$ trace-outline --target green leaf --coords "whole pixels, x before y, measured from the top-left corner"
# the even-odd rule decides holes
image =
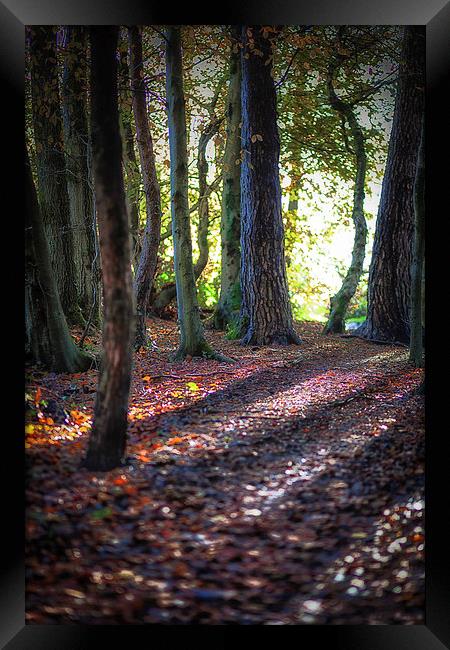
[[[98,520],[103,519],[107,517],[112,516],[113,512],[111,508],[112,507],[104,507],[91,513],[91,518],[94,519]]]

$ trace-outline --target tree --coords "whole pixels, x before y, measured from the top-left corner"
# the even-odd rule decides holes
[[[240,133],[241,111],[241,72],[239,43],[240,39],[239,27],[232,27],[231,32],[232,42],[229,69],[229,81],[226,112],[227,123],[226,128],[226,141],[223,162],[223,184],[221,214],[221,280],[219,300],[213,316],[213,325],[218,329],[224,329],[228,326],[237,325],[241,303],[240,274],[240,168],[239,164],[241,147]]]
[[[146,333],[145,320],[150,293],[157,264],[161,225],[161,209],[160,190],[157,177],[153,144],[147,117],[146,97],[143,68],[142,45],[142,35],[140,27],[134,26],[129,28],[129,47],[131,67],[132,91],[133,112],[136,126],[137,140],[141,165],[143,183],[146,200],[146,224],[144,232],[141,253],[135,279],[136,309],[136,330],[135,345],[138,349],[146,344]]]
[[[118,72],[119,82],[119,108],[120,126],[122,141],[122,148],[127,206],[129,215],[132,243],[132,262],[134,273],[137,271],[141,249],[139,233],[140,219],[140,212],[139,208],[141,177],[139,166],[135,151],[135,140],[130,75],[128,60],[128,38],[122,36],[119,40],[119,68]]]
[[[98,221],[103,284],[104,306],[103,342],[104,353],[99,378],[92,430],[90,436],[87,454],[84,464],[88,469],[105,471],[118,466],[124,457],[126,445],[127,416],[132,357],[132,339],[134,331],[132,281],[130,260],[131,254],[129,226],[121,164],[122,157],[119,125],[116,51],[118,36],[118,27],[91,27],[90,31],[91,53],[91,124],[94,180]]]
[[[345,122],[349,127],[353,146],[353,150],[346,139],[345,143],[347,148],[356,160],[356,170],[354,186],[352,217],[355,230],[351,264],[339,290],[330,300],[330,314],[324,329],[324,334],[345,332],[345,317],[349,304],[355,293],[363,270],[367,233],[367,227],[364,212],[364,190],[367,162],[363,132],[359,124],[352,105],[339,98],[334,87],[333,78],[339,63],[348,58],[347,54],[339,54],[342,50],[340,38],[344,28],[339,28],[338,35],[336,41],[337,50],[336,59],[329,64],[327,82],[328,95],[330,104],[340,115],[343,122],[342,126],[345,135]]]
[[[174,359],[184,359],[187,355],[223,358],[213,351],[205,339],[198,306],[193,264],[188,198],[188,174],[186,124],[180,27],[171,27],[166,30],[166,91],[169,128],[172,230],[174,246],[174,259],[178,313],[178,319],[180,330],[180,343]]]
[[[243,335],[242,343],[258,345],[300,343],[300,339],[294,330],[286,276],[284,248],[284,232],[281,208],[281,192],[279,174],[279,155],[280,147],[277,123],[275,88],[271,74],[272,62],[272,32],[267,28],[243,26],[242,35],[244,46],[241,52],[242,76],[241,102],[242,112],[242,141],[243,157],[241,167],[241,282],[242,298],[241,319]]]
[[[194,266],[194,279],[198,280],[206,267],[209,259],[209,243],[208,239],[210,222],[209,203],[209,197],[218,184],[220,176],[208,185],[207,178],[209,167],[206,157],[206,149],[210,141],[218,131],[222,118],[216,116],[215,108],[224,82],[220,80],[215,89],[212,99],[207,105],[208,121],[201,131],[197,149],[198,193],[198,201],[190,208],[189,213],[198,211],[197,245],[200,252]],[[154,299],[152,309],[156,312],[162,311],[176,296],[176,284],[172,282],[164,286]]]
[[[84,322],[78,303],[78,298],[74,257],[73,225],[70,216],[70,208],[65,169],[65,160],[60,102],[55,29],[50,26],[34,26],[29,28],[30,46],[32,107],[37,171],[37,188],[40,207],[49,244],[52,268],[55,275],[59,296],[66,318],[70,324]]]
[[[414,186],[414,247],[411,272],[411,317],[410,353],[409,360],[417,367],[422,367],[424,362],[423,355],[423,273],[425,249],[425,121],[423,117],[422,122],[421,135]]]
[[[65,26],[64,31],[64,67],[61,90],[64,143],[64,150],[67,173],[67,185],[70,208],[70,218],[73,230],[74,258],[76,270],[76,281],[78,292],[78,301],[83,317],[87,320],[98,322],[100,314],[100,272],[98,260],[98,245],[92,183],[90,141],[87,110],[87,29],[79,26]]]
[[[26,353],[33,363],[42,364],[48,371],[71,373],[86,371],[92,364],[93,359],[76,346],[70,334],[60,300],[50,259],[50,253],[39,206],[27,151],[25,149],[25,162],[26,182],[25,186],[26,208],[25,233],[26,267],[25,315],[26,333]]]
[[[355,331],[355,335],[371,340],[408,344],[410,337],[410,308],[412,247],[414,224],[413,189],[419,145],[424,101],[424,84],[425,40],[423,27],[407,26],[404,30],[404,36],[395,109],[378,213],[371,263],[369,272],[368,309],[366,321]]]

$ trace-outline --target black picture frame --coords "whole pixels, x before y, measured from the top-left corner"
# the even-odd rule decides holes
[[[4,191],[15,199],[14,214],[2,211],[13,232],[11,242],[19,241],[22,235],[21,208],[23,169],[24,113],[24,26],[35,24],[289,24],[411,24],[426,25],[427,49],[427,112],[426,135],[427,202],[427,325],[426,456],[426,624],[418,626],[331,626],[309,625],[256,629],[252,626],[180,626],[145,626],[24,625],[24,467],[22,397],[18,388],[23,385],[23,371],[17,359],[7,371],[11,393],[7,400],[10,423],[2,428],[4,435],[2,501],[3,542],[7,544],[1,555],[2,568],[0,592],[0,645],[11,650],[26,648],[37,650],[87,648],[117,642],[134,648],[161,641],[168,647],[225,648],[236,636],[244,645],[272,641],[289,633],[290,641],[307,648],[321,643],[336,650],[437,650],[450,647],[450,593],[446,533],[449,523],[448,455],[444,448],[447,435],[437,421],[438,405],[445,405],[445,387],[433,375],[433,347],[440,334],[431,316],[436,278],[434,260],[445,253],[431,238],[434,221],[446,220],[438,201],[447,194],[448,164],[441,163],[437,153],[442,149],[448,152],[448,104],[444,100],[444,89],[449,86],[450,54],[450,3],[445,0],[348,0],[283,1],[257,0],[228,2],[221,8],[217,2],[200,8],[187,3],[181,8],[147,0],[33,0],[1,0],[0,5],[0,51],[1,87],[4,91],[2,107],[6,112],[3,122],[7,165],[2,175]],[[22,349],[23,317],[22,297],[23,259],[16,251],[8,264],[5,279],[11,294],[7,299],[7,332],[1,340],[15,350]],[[3,248],[14,248],[6,242]]]

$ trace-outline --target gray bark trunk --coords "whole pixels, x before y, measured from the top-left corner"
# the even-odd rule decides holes
[[[367,319],[354,334],[372,340],[410,344],[410,313],[411,267],[414,225],[413,190],[424,103],[425,35],[423,27],[407,26],[405,30],[396,102],[386,167],[384,175],[369,275]]]
[[[127,38],[121,43],[119,65],[119,110],[123,160],[125,175],[125,183],[127,206],[129,214],[130,227],[132,240],[132,262],[134,273],[137,271],[141,249],[139,233],[139,197],[141,178],[140,171],[135,151],[133,121],[133,116],[130,74],[128,60],[128,47]]]
[[[339,290],[330,300],[330,315],[324,329],[323,334],[336,333],[343,333],[345,329],[345,316],[350,302],[356,291],[363,269],[367,236],[367,226],[364,214],[364,190],[367,161],[366,157],[363,133],[351,106],[339,99],[334,89],[333,83],[334,65],[330,64],[327,83],[329,100],[331,105],[349,125],[356,162],[356,172],[354,189],[352,218],[355,230],[351,264]]]
[[[230,75],[226,111],[227,125],[226,140],[223,164],[223,187],[221,213],[221,282],[219,300],[212,321],[215,328],[224,330],[228,326],[237,326],[241,304],[240,271],[240,167],[236,162],[240,157],[241,144],[240,135],[241,109],[241,76],[240,51],[234,52],[232,47],[229,70]],[[233,40],[239,40],[239,28],[234,28],[232,32]]]
[[[70,207],[71,222],[73,227],[74,255],[78,293],[78,302],[84,318],[95,323],[99,323],[100,313],[100,275],[95,211],[93,197],[93,185],[91,169],[91,157],[87,111],[87,33],[84,27],[68,27],[64,31],[65,54],[62,87],[62,108],[64,135],[64,148],[67,172],[67,184]]]
[[[166,30],[166,92],[169,129],[172,229],[174,248],[174,259],[180,340],[179,346],[174,359],[182,359],[188,356],[215,356],[205,339],[198,306],[193,264],[188,199],[188,166],[185,107],[181,46],[180,27],[171,27]]]
[[[279,157],[280,145],[277,124],[275,88],[271,74],[272,64],[270,59],[272,52],[270,38],[264,39],[258,26],[250,27],[244,26],[242,33],[244,47],[241,52],[242,77],[241,98],[242,120],[242,146],[244,153],[241,169],[241,280],[242,300],[241,319],[243,335],[242,343],[258,345],[300,343],[300,339],[294,330],[287,283],[284,247],[284,232],[281,208],[281,192],[279,174]],[[255,54],[251,45],[263,55]],[[250,39],[248,31],[252,34],[253,44]]]
[[[84,322],[79,306],[74,258],[73,226],[70,216],[70,207],[67,186],[59,92],[55,29],[50,26],[32,26],[30,30],[31,81],[33,122],[36,156],[38,197],[50,250],[51,262],[62,306],[69,325]]]
[[[49,371],[65,373],[73,373],[86,370],[92,365],[93,359],[77,348],[70,334],[61,304],[50,259],[50,252],[43,224],[30,167],[27,150],[25,151],[26,177],[25,193],[26,198],[25,245],[26,257],[25,308],[26,353],[32,363],[41,364]]]
[[[420,145],[418,155],[414,189],[414,215],[415,219],[414,236],[414,248],[411,272],[411,325],[410,348],[410,361],[417,367],[423,367],[424,362],[423,349],[423,332],[424,328],[423,315],[423,282],[425,246],[425,136],[423,118]]]
[[[143,78],[142,37],[140,27],[134,26],[129,29],[129,47],[132,77],[132,94],[133,108],[144,190],[146,201],[146,224],[142,244],[142,249],[135,278],[136,310],[136,328],[135,347],[139,349],[147,343],[145,320],[149,299],[157,264],[161,230],[161,212],[160,189],[157,177],[153,144],[148,122],[146,103],[145,85]]]

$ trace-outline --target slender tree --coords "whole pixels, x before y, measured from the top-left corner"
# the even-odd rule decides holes
[[[210,193],[207,178],[209,167],[206,155],[206,151],[208,144],[217,132],[223,119],[216,116],[215,109],[220,92],[223,85],[221,80],[216,89],[213,98],[208,108],[209,115],[209,119],[200,134],[198,147],[197,164],[199,187],[198,214],[198,236],[197,240],[199,248],[199,255],[194,266],[194,275],[196,280],[200,277],[208,262],[209,256],[209,244],[208,240],[209,224],[209,195]]]
[[[242,148],[244,153],[241,168],[241,280],[242,300],[241,319],[243,335],[242,343],[262,345],[273,343],[301,343],[293,325],[287,282],[284,249],[284,232],[281,208],[281,192],[279,174],[279,156],[280,146],[277,126],[276,97],[272,74],[272,32],[258,26],[244,26],[242,31],[243,47],[241,51],[242,77],[241,99],[242,115]]]
[[[129,226],[121,164],[122,156],[119,126],[116,49],[118,38],[118,27],[90,27],[91,57],[91,123],[94,179],[96,198],[103,283],[104,307],[103,341],[104,353],[99,378],[93,423],[85,464],[90,470],[109,470],[119,465],[123,458],[126,446],[127,414],[132,360],[132,339],[134,331],[132,278],[130,261],[131,253]]]
[[[228,326],[237,326],[241,304],[240,271],[240,166],[235,162],[240,160],[241,144],[240,133],[241,111],[241,76],[240,53],[238,45],[240,41],[240,32],[239,27],[231,27],[232,43],[229,70],[229,81],[226,112],[227,121],[225,150],[223,161],[223,185],[221,215],[221,282],[219,300],[213,316],[213,325],[218,329],[224,329]]]
[[[206,267],[209,259],[209,243],[208,239],[210,222],[209,211],[209,198],[221,177],[216,178],[210,185],[207,181],[209,167],[206,157],[206,150],[209,142],[218,131],[222,118],[216,116],[215,110],[222,86],[222,79],[217,85],[213,97],[207,107],[209,119],[200,134],[197,152],[197,163],[199,190],[199,197],[197,202],[190,208],[189,213],[198,211],[197,245],[200,252],[194,266],[194,277],[197,282]],[[161,312],[176,296],[176,284],[172,282],[164,286],[155,297],[152,307],[155,312]]]
[[[71,222],[73,229],[74,259],[76,270],[76,281],[78,292],[78,301],[83,317],[97,323],[100,316],[100,276],[97,234],[92,182],[90,141],[87,110],[87,31],[85,27],[77,26],[65,26],[64,31],[64,67],[61,90],[64,143]]]
[[[62,306],[69,324],[84,322],[78,303],[74,249],[73,226],[70,216],[70,208],[66,177],[57,59],[55,27],[50,26],[33,26],[29,28],[30,48],[32,109],[37,171],[37,189],[42,215],[50,249],[51,261]]]
[[[141,28],[137,26],[129,27],[129,47],[131,67],[132,91],[133,108],[144,190],[146,201],[146,224],[143,237],[141,253],[135,279],[136,307],[136,338],[135,345],[138,349],[146,344],[146,333],[145,320],[149,299],[157,264],[161,225],[161,209],[160,190],[157,176],[153,144],[147,116],[146,96],[144,78],[142,50],[142,35]]]
[[[369,275],[367,320],[354,333],[359,336],[372,340],[409,344],[410,334],[411,263],[412,259],[414,223],[413,191],[424,104],[425,39],[423,26],[407,26],[404,30],[404,35],[397,93],[386,167],[382,187]]]
[[[422,367],[424,362],[423,353],[423,272],[425,249],[425,134],[424,119],[422,119],[421,137],[417,161],[417,167],[414,186],[414,247],[411,274],[411,310],[410,361],[417,367]]]
[[[339,53],[339,48],[335,60],[330,63],[328,70],[327,86],[330,105],[342,117],[344,130],[346,122],[349,126],[353,148],[352,150],[346,142],[351,154],[355,156],[356,168],[354,187],[352,217],[354,228],[354,239],[351,264],[339,290],[330,300],[330,314],[324,329],[324,334],[345,332],[345,316],[350,302],[356,291],[363,269],[367,236],[367,226],[364,211],[364,201],[365,195],[364,190],[367,161],[363,132],[359,124],[354,110],[351,104],[340,99],[335,91],[333,79],[336,70],[341,62],[345,60],[346,56]],[[336,44],[339,46],[339,35]]]
[[[120,126],[122,141],[122,147],[127,205],[129,216],[132,241],[132,261],[134,273],[137,271],[141,249],[139,228],[140,224],[140,212],[139,208],[141,177],[139,165],[135,150],[135,141],[131,86],[131,80],[128,59],[128,38],[122,36],[119,40],[119,106]]]
[[[188,199],[188,166],[185,106],[180,27],[171,27],[166,30],[166,89],[169,130],[172,228],[174,247],[174,259],[178,313],[178,319],[180,330],[180,343],[174,359],[184,359],[187,355],[224,358],[213,351],[205,339],[198,306],[193,264]]]
[[[28,157],[28,153],[25,149],[25,179],[26,213],[25,228],[26,272],[25,311],[26,349],[27,355],[33,363],[42,364],[48,371],[73,373],[87,370],[93,364],[93,358],[79,349],[75,344],[70,334],[60,300],[50,259],[50,252],[44,228]]]

